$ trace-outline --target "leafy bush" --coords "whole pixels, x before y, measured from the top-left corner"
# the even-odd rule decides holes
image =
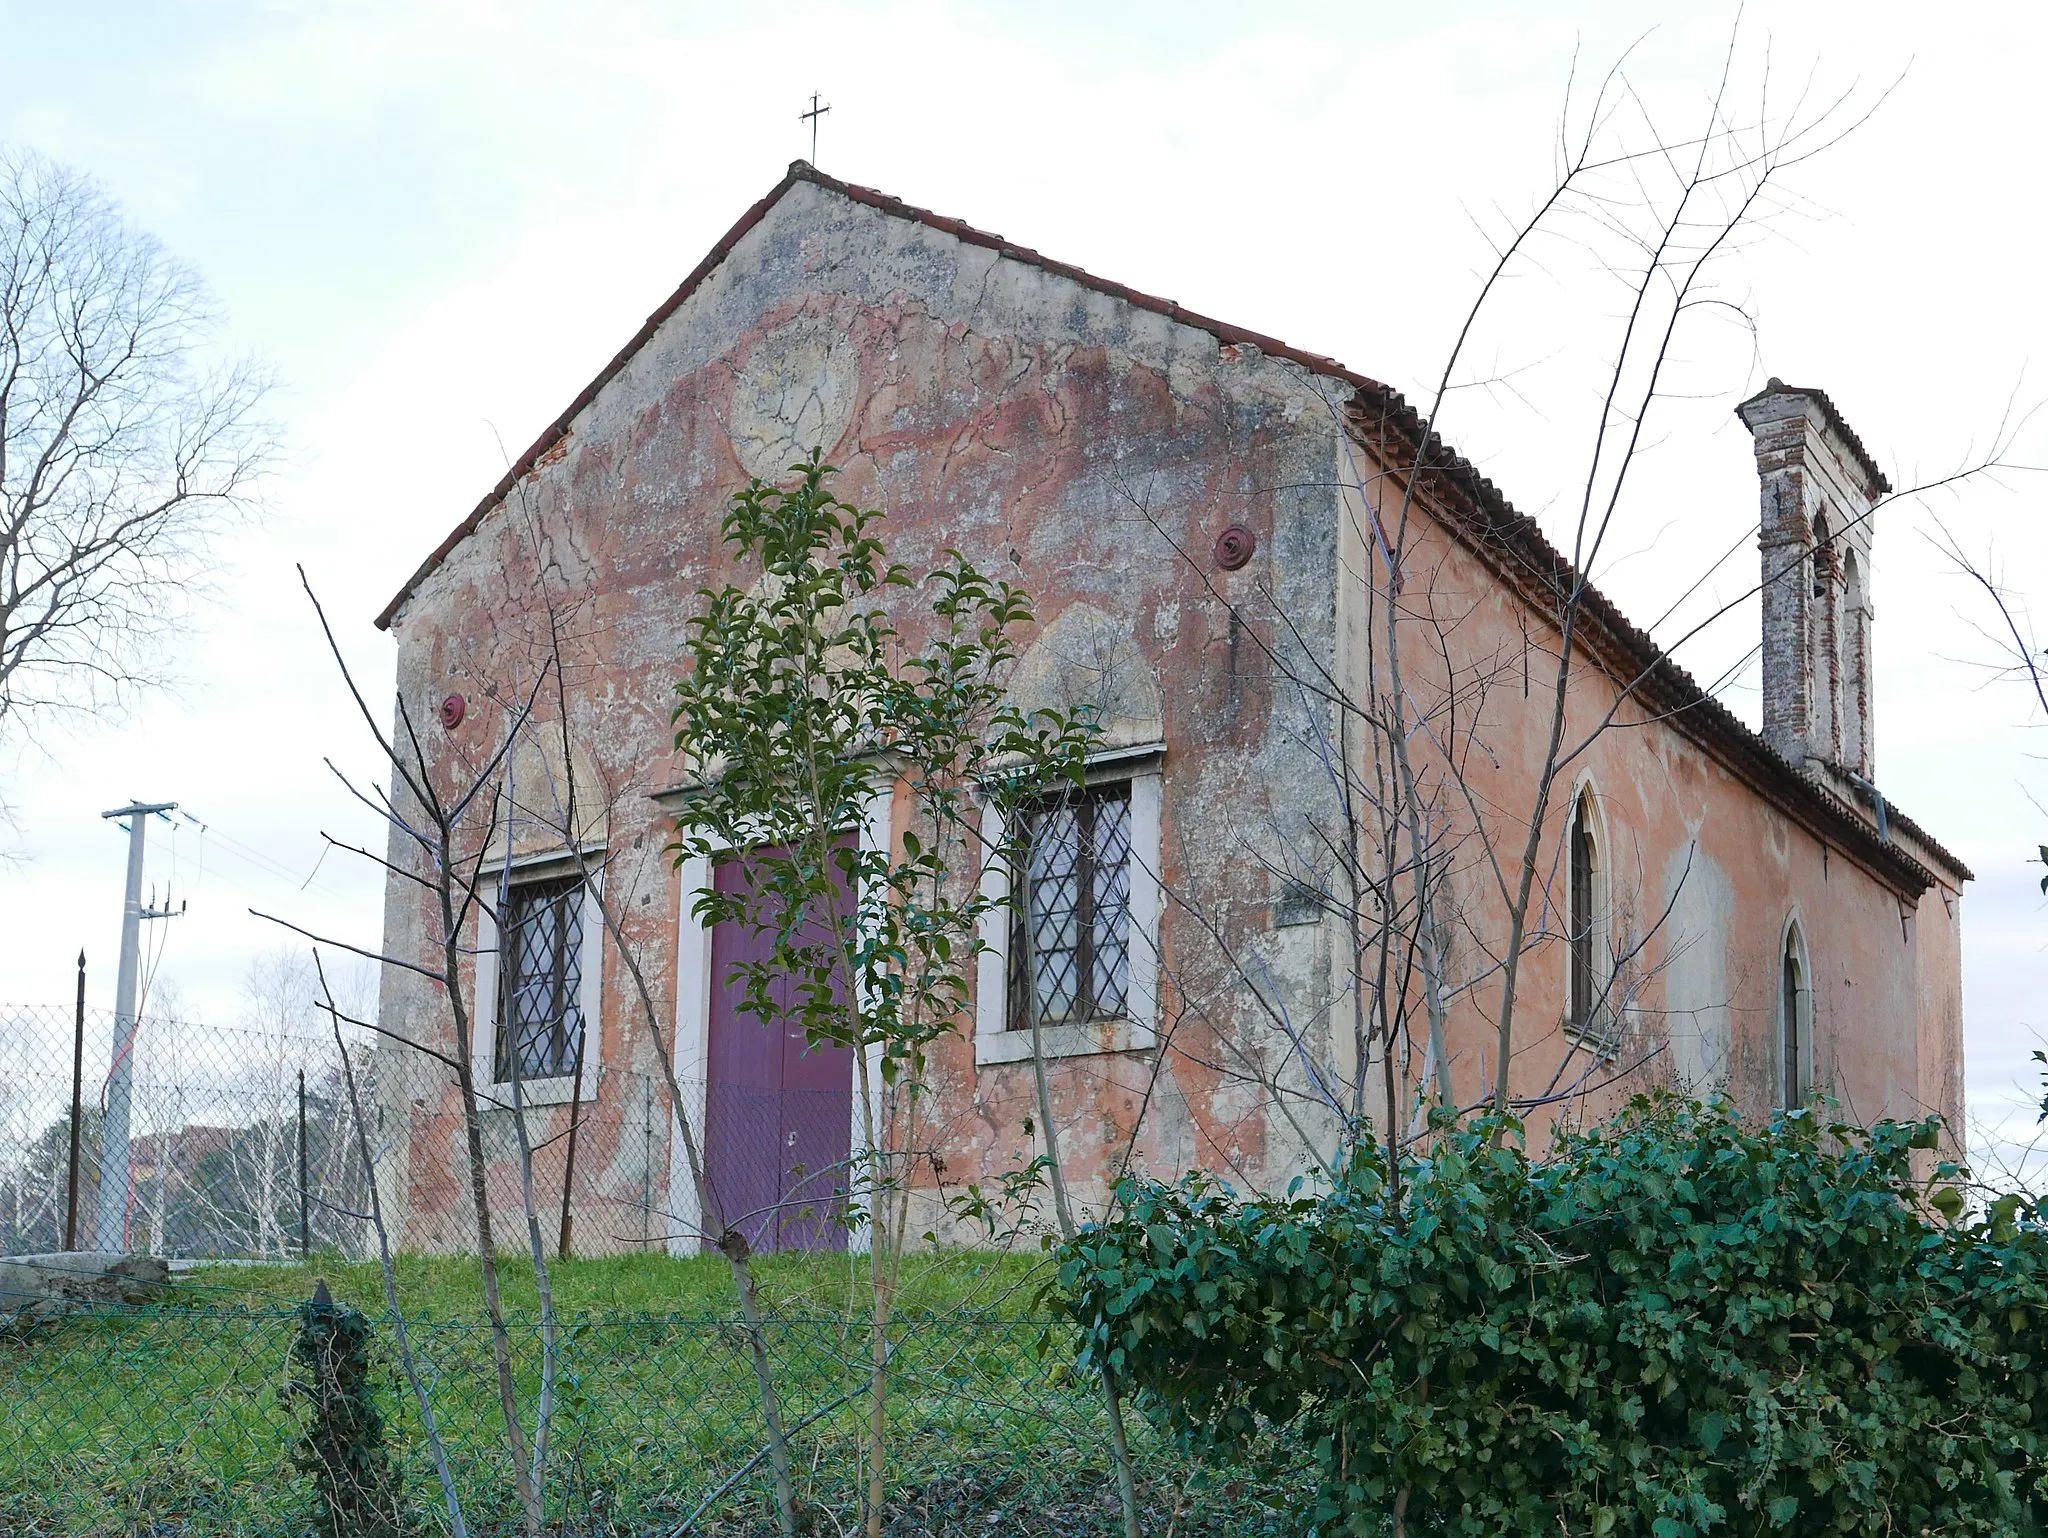
[[[2048,1501],[2043,1321],[2048,1319],[2048,1227],[2014,1196],[1965,1217],[1960,1169],[1943,1163],[1916,1179],[1913,1152],[1937,1147],[1937,1123],[1824,1126],[1808,1111],[1746,1128],[1730,1106],[1641,1098],[1608,1125],[1559,1137],[1545,1160],[1530,1160],[1511,1124],[1445,1128],[1392,1179],[1385,1150],[1367,1141],[1328,1192],[1245,1199],[1196,1176],[1175,1185],[1127,1181],[1115,1220],[1084,1232],[1060,1253],[1063,1306],[1083,1328],[1085,1356],[1108,1361],[1154,1417],[1195,1448],[1243,1461],[1280,1429],[1312,1451],[1320,1476],[1320,1533],[1684,1535],[1719,1533],[2036,1533]]]

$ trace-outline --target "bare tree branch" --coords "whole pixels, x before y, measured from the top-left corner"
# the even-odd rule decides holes
[[[134,226],[91,180],[32,153],[0,150],[0,730],[57,714],[122,709],[138,691],[169,681],[167,640],[202,589],[209,543],[222,528],[252,508],[257,483],[274,451],[274,433],[259,413],[269,382],[251,363],[206,364],[201,359],[217,319],[198,276]]]

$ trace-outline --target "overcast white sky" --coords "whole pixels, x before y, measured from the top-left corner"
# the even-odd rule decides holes
[[[230,1020],[249,958],[277,938],[243,911],[252,904],[371,943],[380,925],[380,883],[338,855],[320,861],[319,830],[374,837],[327,776],[323,755],[366,774],[373,764],[296,589],[292,563],[306,564],[366,682],[384,696],[392,648],[369,622],[407,573],[809,140],[796,116],[813,88],[826,98],[820,166],[1426,394],[1488,254],[1482,230],[1548,188],[1549,143],[1574,56],[1603,68],[1633,43],[1630,82],[1660,110],[1696,120],[1736,21],[1731,6],[1402,4],[648,5],[0,2],[0,136],[84,168],[209,280],[231,322],[231,342],[275,367],[289,463],[270,488],[268,520],[225,549],[220,602],[177,657],[187,684],[126,722],[55,736],[0,758],[0,781],[21,815],[20,865],[0,870],[0,1001],[65,1002],[83,945],[95,1003],[111,1003],[124,841],[98,814],[132,797],[178,801],[207,826],[153,827],[149,880],[191,908],[155,938],[186,1015]],[[1647,621],[1756,515],[1753,461],[1729,408],[1770,374],[1827,389],[1896,483],[1930,477],[1980,452],[2009,404],[2048,397],[2048,303],[2041,280],[2048,14],[2041,6],[1861,4],[1751,5],[1737,46],[1751,86],[1768,60],[1776,104],[1800,89],[1883,104],[1844,144],[1798,171],[1795,203],[1721,277],[1758,325],[1687,342],[1693,400],[1665,415],[1600,580]],[[1879,784],[1978,871],[1964,908],[1972,1097],[2010,1095],[2048,1013],[2048,915],[2023,860],[2048,833],[2048,767],[2019,693],[1985,685],[1972,597],[1929,543],[1921,510],[1886,513],[1876,547]],[[1460,397],[1444,428],[1528,512],[1561,508],[1590,418],[1578,363],[1611,314],[1557,269],[1524,274],[1481,355],[1517,388]],[[1936,504],[1965,541],[2048,593],[2047,477],[2014,475]],[[1708,678],[1755,643],[1753,606],[1685,655]],[[1731,594],[1754,580],[1749,545],[1713,587]],[[2015,457],[2048,464],[2048,430],[2023,432]],[[1755,719],[1753,678],[1730,702]]]

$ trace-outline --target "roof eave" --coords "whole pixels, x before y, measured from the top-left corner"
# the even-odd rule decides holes
[[[1517,512],[1490,480],[1431,433],[1428,452],[1422,452],[1423,420],[1398,393],[1381,385],[1355,399],[1350,417],[1355,434],[1370,451],[1384,453],[1390,437],[1401,447],[1404,474],[1417,464],[1465,503],[1464,515],[1444,518],[1450,532],[1532,602],[1535,585],[1579,593],[1579,631],[1585,645],[1618,663],[1629,676],[1628,690],[1722,765],[1816,837],[1841,850],[1898,893],[1916,900],[1940,879],[1909,852],[1881,838],[1859,813],[1799,771],[1696,681],[1592,583],[1581,581],[1570,561],[1543,535],[1535,520]],[[1957,884],[1973,879],[1967,867],[1888,802],[1888,810]]]

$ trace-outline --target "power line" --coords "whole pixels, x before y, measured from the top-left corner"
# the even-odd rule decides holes
[[[315,880],[324,863],[328,848],[324,845],[311,870],[303,875],[277,859],[227,833],[217,822],[206,821],[185,813],[180,814],[200,831],[203,839],[210,839],[227,854],[262,873],[290,885],[298,891],[312,890],[336,901],[346,901],[345,896],[325,884],[315,885]]]

